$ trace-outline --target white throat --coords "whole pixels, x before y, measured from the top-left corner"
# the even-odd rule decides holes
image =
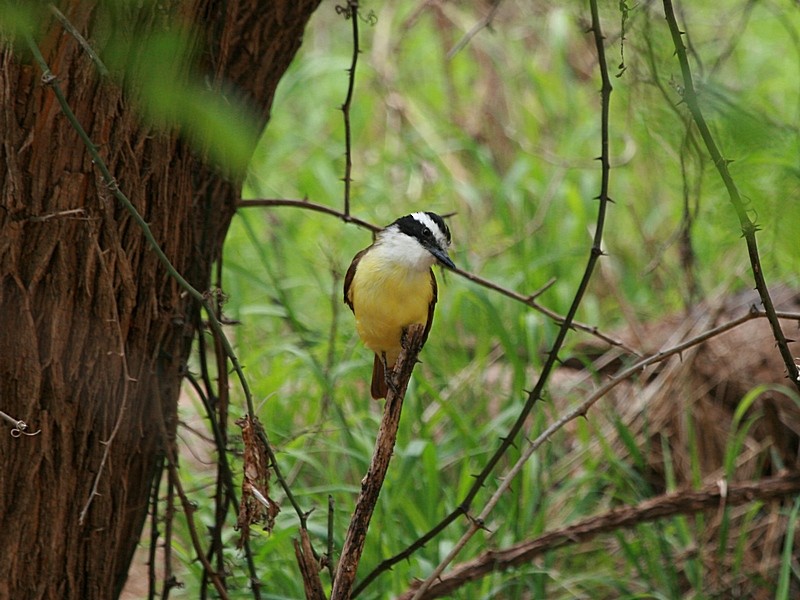
[[[417,271],[426,271],[430,269],[437,259],[415,239],[401,232],[395,227],[390,227],[379,234],[378,239],[371,252],[376,252],[384,261],[404,266],[406,268]]]

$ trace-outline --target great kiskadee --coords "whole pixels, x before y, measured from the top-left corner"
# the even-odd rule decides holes
[[[432,212],[417,212],[399,218],[378,233],[374,243],[356,254],[346,274],[344,284],[344,301],[355,314],[357,332],[365,345],[375,353],[370,394],[376,399],[386,397],[388,390],[387,369],[393,368],[401,351],[401,345],[404,329],[413,324],[424,325],[423,345],[430,331],[437,297],[437,284],[432,268],[436,262],[451,268],[456,268],[446,251],[451,242],[451,234],[442,217]]]

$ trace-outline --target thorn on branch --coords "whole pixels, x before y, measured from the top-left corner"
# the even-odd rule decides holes
[[[517,447],[513,439],[512,439],[508,437],[501,437],[499,438],[503,444],[507,444],[511,447],[515,449],[517,449]]]
[[[478,529],[489,532],[490,531],[487,526],[483,518],[478,517],[474,517],[468,514],[467,517],[474,526]]]

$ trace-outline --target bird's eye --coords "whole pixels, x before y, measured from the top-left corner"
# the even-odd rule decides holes
[[[429,237],[431,236],[431,232],[429,228],[425,227],[424,229],[423,227],[422,233],[424,237]]]

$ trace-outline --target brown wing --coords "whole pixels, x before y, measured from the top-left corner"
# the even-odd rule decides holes
[[[429,304],[427,322],[423,334],[422,344],[424,345],[427,340],[429,332],[430,332],[433,320],[435,306],[438,299],[438,288],[436,279],[432,268],[430,272],[432,291],[432,297]]]
[[[344,281],[343,294],[344,303],[354,312],[354,308],[351,297],[349,297],[350,287],[356,271],[357,265],[369,247],[358,252],[354,257],[346,273]]]

